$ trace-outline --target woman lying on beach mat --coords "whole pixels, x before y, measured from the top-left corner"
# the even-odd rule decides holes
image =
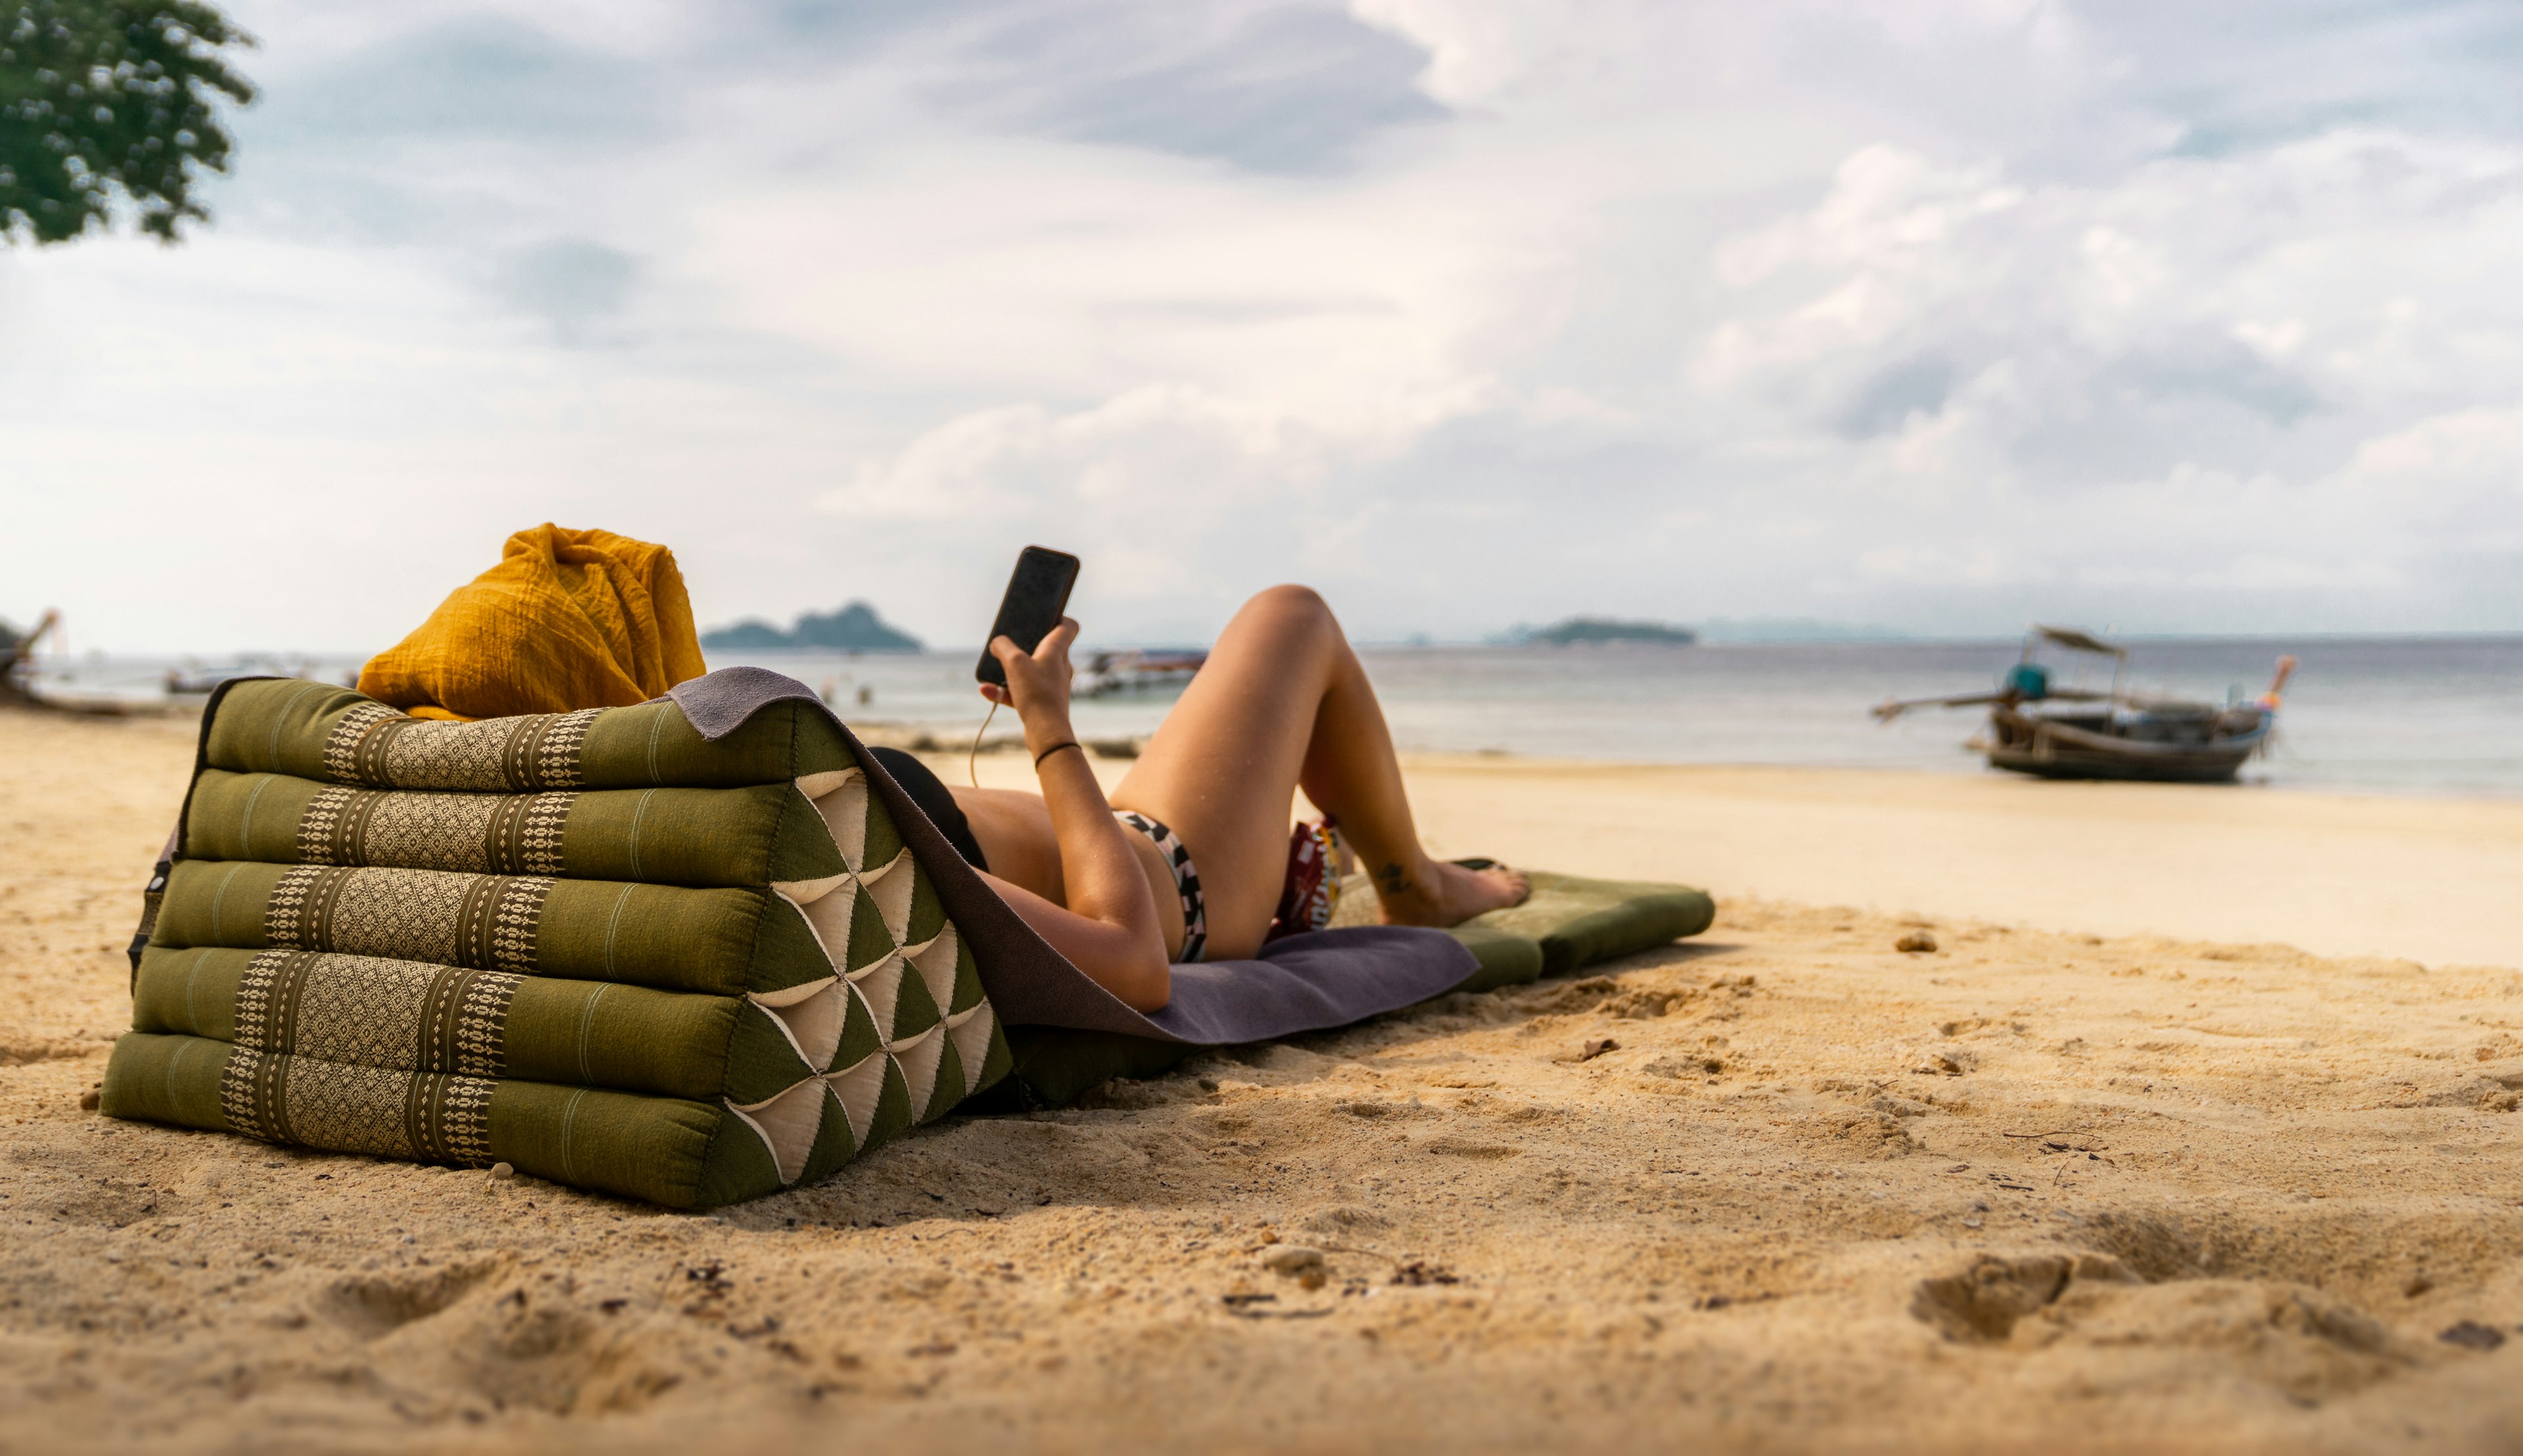
[[[1070,724],[1071,649],[1078,625],[1066,617],[1029,655],[1004,634],[989,643],[1009,685],[981,684],[983,696],[1018,711],[1042,792],[948,787],[907,753],[874,750],[961,853],[1040,935],[1093,979],[1136,1010],[1153,1012],[1168,1003],[1172,963],[1251,958],[1268,936],[1295,863],[1288,824],[1296,788],[1332,820],[1371,872],[1386,923],[1445,927],[1526,899],[1525,877],[1505,869],[1471,869],[1432,858],[1420,844],[1386,724],[1367,677],[1327,605],[1309,588],[1285,585],[1261,592],[1241,608],[1108,803]]]

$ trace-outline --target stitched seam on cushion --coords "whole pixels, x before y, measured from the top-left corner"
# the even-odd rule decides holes
[[[262,795],[277,775],[264,773],[251,793],[241,819],[241,838],[240,849],[244,857],[252,858],[251,834],[252,828],[252,817]]]
[[[584,1004],[578,1034],[578,1060],[582,1081],[591,1084],[595,1082],[590,1063],[590,1040],[594,1010],[603,994],[610,989],[609,985],[599,985]]]
[[[727,1101],[726,1091],[733,1064],[734,1044],[741,1024],[745,1008],[753,1004],[749,993],[737,1001],[737,1010],[730,1018],[727,1037],[723,1043],[720,1062],[719,1083],[722,1101]]]
[[[651,788],[644,791],[635,807],[634,822],[631,830],[631,880],[638,881],[643,879],[641,858],[641,835],[646,810],[657,789]]]
[[[277,763],[277,743],[289,712],[307,693],[326,684],[309,682],[294,693],[275,717],[274,725],[269,736],[267,754],[272,762]]]
[[[759,968],[760,941],[770,911],[771,899],[767,896],[757,896],[757,910],[750,928],[746,963],[745,990],[749,993],[760,984]],[[821,935],[809,921],[809,933],[821,951]],[[785,895],[779,895],[780,899],[794,906],[794,902],[786,902]],[[832,960],[830,953],[825,952],[828,962]]]
[[[635,886],[627,883],[623,888],[609,918],[605,944],[604,966],[607,980],[615,979],[614,951],[620,916]]]
[[[647,764],[652,785],[661,783],[657,760],[659,743],[665,715],[677,709],[670,698],[666,703],[661,705],[653,720],[647,747]]]
[[[575,1093],[565,1108],[561,1132],[561,1152],[563,1168],[563,1180],[576,1186],[580,1181],[575,1172],[574,1155],[572,1151],[575,1115],[582,1101],[592,1089],[580,1088]]]
[[[177,1075],[182,1060],[192,1050],[195,1043],[189,1042],[178,1048],[174,1056],[169,1059],[166,1076],[166,1096],[167,1108],[171,1112],[175,1109],[177,1103],[176,1095]]]
[[[200,1035],[200,1022],[196,1003],[196,995],[199,973],[207,954],[206,949],[197,949],[194,963],[187,974],[185,1004],[188,1023],[185,1030],[194,1035]]]
[[[232,864],[214,896],[212,934],[214,942],[222,941],[221,911],[224,895],[230,883],[243,867],[244,861]]]
[[[718,1125],[712,1132],[699,1160],[691,1186],[694,1203],[698,1202],[700,1191],[707,1179],[719,1146],[728,1137],[731,1124],[742,1122],[747,1133],[753,1135],[766,1153],[770,1153],[768,1142],[741,1112],[736,1112],[734,1103],[722,1093],[720,1101],[723,1111]],[[774,1172],[777,1178],[777,1156],[773,1153]]]

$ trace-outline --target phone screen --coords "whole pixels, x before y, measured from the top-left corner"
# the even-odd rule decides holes
[[[1080,567],[1077,556],[1037,546],[1028,546],[1022,551],[990,632],[991,638],[1004,634],[1029,653],[1061,620]],[[986,641],[976,669],[976,681],[1006,686],[1003,666],[987,649]]]

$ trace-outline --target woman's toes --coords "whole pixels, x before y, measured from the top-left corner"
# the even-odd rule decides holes
[[[1521,904],[1531,893],[1525,875],[1502,868],[1476,870],[1442,861],[1434,861],[1423,883],[1409,883],[1399,893],[1379,888],[1381,916],[1385,923],[1444,927],[1455,925],[1487,912]]]
[[[1488,912],[1520,904],[1528,893],[1524,876],[1502,867],[1474,870],[1450,865],[1446,867],[1448,916],[1444,923],[1454,924]]]
[[[1530,896],[1529,880],[1522,874],[1502,867],[1478,872],[1478,877],[1490,893],[1481,910],[1502,909],[1521,904]]]

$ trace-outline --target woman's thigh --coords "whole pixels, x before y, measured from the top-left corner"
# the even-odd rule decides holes
[[[1145,812],[1175,829],[1194,861],[1206,901],[1211,959],[1235,959],[1258,951],[1279,897],[1285,870],[1292,804],[1331,665],[1340,646],[1339,627],[1317,595],[1303,587],[1274,587],[1250,600],[1221,634],[1212,653],[1111,799],[1117,808]]]

